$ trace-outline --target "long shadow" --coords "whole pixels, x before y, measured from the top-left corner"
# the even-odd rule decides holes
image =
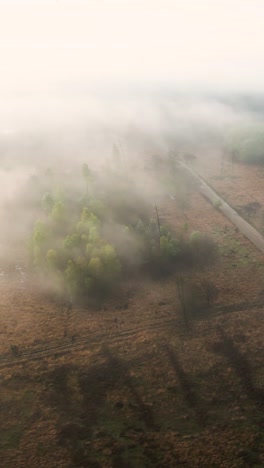
[[[58,437],[58,443],[69,450],[71,457],[72,466],[77,467],[90,466],[94,468],[100,468],[100,464],[96,460],[96,455],[91,453],[87,448],[86,441],[92,439],[94,429],[98,422],[104,402],[108,392],[114,387],[119,377],[114,370],[110,368],[108,363],[102,363],[99,365],[91,365],[87,370],[83,371],[76,366],[68,365],[61,366],[53,370],[49,375],[48,380],[50,392],[48,401],[58,415],[58,425],[57,429]]]
[[[264,390],[255,387],[253,381],[253,374],[251,366],[248,360],[245,355],[243,355],[235,345],[232,339],[226,335],[221,326],[218,329],[221,339],[220,343],[215,343],[211,348],[214,352],[223,355],[229,363],[234,370],[240,381],[241,386],[249,398],[254,401],[257,407],[263,408],[264,404]]]
[[[88,450],[86,442],[97,437],[111,438],[111,434],[102,427],[97,436],[95,431],[100,423],[107,395],[114,390],[127,389],[131,396],[132,409],[136,412],[137,418],[144,423],[146,429],[157,430],[151,408],[146,405],[131,379],[127,363],[113,355],[109,348],[103,348],[101,355],[104,359],[98,364],[91,364],[85,370],[71,364],[59,366],[48,374],[47,379],[46,397],[50,406],[55,410],[58,416],[58,443],[69,450],[71,457],[71,461],[74,467],[90,466],[96,468],[101,466],[97,461],[97,455]],[[113,466],[123,467],[122,454],[115,453],[113,460]],[[122,401],[117,403],[121,405],[116,407],[121,409],[123,405]]]
[[[239,379],[241,386],[249,399],[253,401],[258,411],[258,417],[254,420],[254,424],[257,424],[260,428],[262,433],[264,426],[264,418],[263,414],[264,398],[264,390],[255,387],[253,381],[253,372],[249,361],[239,350],[235,345],[232,339],[226,335],[222,327],[218,327],[218,331],[221,338],[221,341],[211,346],[211,350],[218,354],[222,355],[233,369]],[[245,466],[251,466],[253,461],[255,463],[259,463],[259,455],[262,454],[262,438],[260,435],[256,440],[252,447],[246,450],[243,455],[243,458],[246,464]]]
[[[127,367],[122,361],[114,356],[109,349],[110,348],[104,347],[104,354],[107,358],[109,362],[110,368],[115,369],[120,375],[125,386],[127,387],[131,394],[135,403],[135,406],[138,410],[140,418],[144,421],[146,427],[153,430],[158,429],[154,421],[154,417],[151,408],[146,405],[143,400],[141,396],[134,385],[130,376],[129,371]]]
[[[196,422],[201,426],[205,426],[207,419],[207,413],[204,407],[204,404],[198,396],[193,389],[193,383],[186,373],[182,367],[178,357],[176,353],[170,346],[166,345],[165,350],[171,363],[174,370],[177,378],[181,387],[182,393],[186,402],[187,406],[194,412]]]

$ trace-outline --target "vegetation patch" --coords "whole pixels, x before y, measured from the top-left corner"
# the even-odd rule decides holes
[[[173,272],[180,262],[196,261],[200,262],[209,261],[214,256],[215,246],[212,240],[200,233],[193,233],[188,243],[183,236],[184,230],[174,236],[168,227],[161,223],[158,208],[151,210],[144,200],[133,193],[132,188],[124,187],[122,175],[113,174],[117,194],[106,191],[102,193],[100,189],[100,181],[96,175],[91,175],[87,165],[83,165],[83,172],[85,183],[85,194],[76,194],[72,187],[68,187],[67,195],[63,190],[56,190],[56,185],[40,197],[40,218],[35,224],[30,245],[31,263],[36,272],[53,290],[56,294],[64,296],[72,302],[80,300],[86,301],[92,298],[103,298],[117,288],[120,280],[142,271],[161,276]],[[13,347],[11,352],[18,353],[18,349]]]

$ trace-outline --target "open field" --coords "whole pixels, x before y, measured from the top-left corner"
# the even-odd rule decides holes
[[[201,270],[189,267],[183,274],[187,285],[199,285],[203,279],[210,279],[217,287],[219,294],[214,303],[201,314],[199,308],[190,318],[190,329],[185,328],[177,295],[176,278],[159,280],[136,278],[124,284],[121,294],[100,310],[79,308],[58,304],[36,291],[29,277],[22,283],[20,274],[1,278],[1,382],[1,464],[6,467],[60,466],[65,467],[173,467],[179,465],[196,467],[213,466],[233,467],[264,466],[263,416],[264,382],[262,340],[263,336],[264,258],[225,218],[198,194],[193,191],[189,207],[181,213],[172,199],[165,200],[159,208],[161,218],[176,229],[186,223],[189,231],[200,230],[213,236],[219,246],[219,260]]]
[[[226,160],[222,163],[220,151],[210,150],[200,151],[196,162],[194,168],[217,192],[222,198],[234,208],[251,224],[262,234],[264,233],[264,193],[263,188],[264,170],[263,166],[252,165],[240,162],[232,164]]]

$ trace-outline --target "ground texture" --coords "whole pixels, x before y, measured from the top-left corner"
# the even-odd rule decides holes
[[[194,309],[186,329],[177,295],[176,276],[161,280],[136,278],[125,284],[119,294],[100,310],[93,308],[85,309],[57,303],[36,290],[32,278],[25,278],[20,271],[1,276],[0,331],[0,387],[1,393],[0,450],[1,466],[6,467],[141,467],[233,467],[264,466],[264,407],[263,338],[264,326],[264,257],[214,208],[197,193],[192,192],[188,208],[181,212],[170,198],[159,204],[160,216],[178,232],[185,223],[185,236],[197,229],[210,234],[220,247],[217,261],[207,266],[187,268],[182,274],[187,285],[192,289],[209,280],[217,287],[218,295],[209,307]]]

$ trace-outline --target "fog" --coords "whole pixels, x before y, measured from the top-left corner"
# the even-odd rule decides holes
[[[189,0],[140,0],[101,0],[97,1],[73,0],[57,1],[45,0],[12,0],[8,2],[2,0],[0,4],[1,12],[1,57],[2,61],[1,88],[2,92],[33,93],[43,93],[61,88],[78,88],[99,82],[107,86],[111,82],[170,82],[182,86],[243,89],[263,88],[263,65],[260,58],[263,54],[263,19],[264,13],[261,0],[245,1],[233,0],[229,1]]]
[[[28,193],[32,178],[38,177],[50,168],[55,171],[59,179],[78,172],[84,162],[93,171],[102,174],[112,166],[113,147],[119,148],[123,174],[134,186],[144,201],[149,203],[162,193],[169,192],[149,173],[152,157],[166,160],[169,153],[197,152],[210,149],[222,150],[229,130],[262,121],[263,115],[263,30],[264,12],[261,1],[239,2],[235,0],[216,2],[206,1],[134,0],[64,1],[42,0],[6,1],[0,0],[0,46],[1,60],[0,89],[1,106],[0,110],[1,200],[2,244],[12,239],[17,244],[21,235],[32,229],[31,206],[40,193]],[[10,229],[15,217],[15,228]]]
[[[264,244],[264,13],[263,0],[0,0],[0,319],[1,459],[1,467],[73,466],[115,467],[130,466],[264,466],[263,418],[264,384],[261,324],[263,320]]]
[[[96,1],[74,0],[23,0],[8,1],[0,0],[0,43],[1,63],[0,86],[1,107],[0,112],[0,130],[7,133],[23,129],[38,129],[97,122],[109,124],[118,120],[126,121],[143,112],[143,120],[147,120],[150,125],[160,123],[160,117],[156,112],[156,95],[171,95],[176,92],[188,94],[227,93],[258,93],[263,91],[264,64],[261,59],[264,51],[263,30],[264,11],[260,0],[247,1],[171,0],[102,0]],[[207,111],[196,107],[192,111],[204,118]]]

